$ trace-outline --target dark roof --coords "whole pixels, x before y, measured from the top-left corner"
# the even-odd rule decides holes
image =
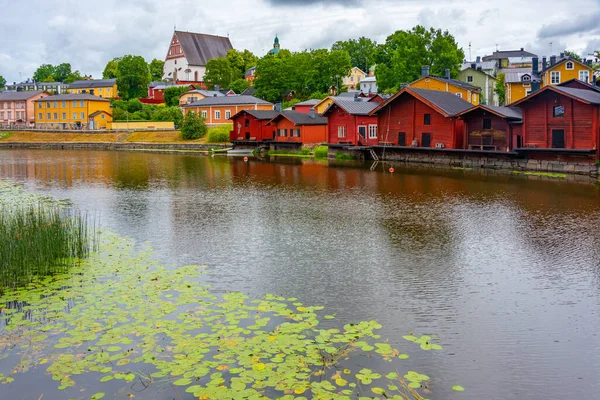
[[[187,107],[206,106],[229,105],[257,104],[272,104],[268,102],[253,96],[243,95],[236,96],[230,96],[208,97],[184,106]]]
[[[327,109],[323,114],[324,116],[328,110],[332,108],[334,104],[341,108],[349,114],[354,115],[368,115],[372,111],[380,105],[375,102],[351,101],[343,101],[335,100]]]
[[[562,86],[569,87],[569,85],[576,83],[590,90],[600,91],[600,87],[587,82],[585,82],[575,78],[574,78],[567,81],[561,83],[555,86]]]
[[[481,91],[481,88],[469,84],[455,79],[451,79],[429,75],[424,77],[425,78],[431,78],[457,86],[470,91],[479,92]],[[423,78],[419,78],[419,80],[421,79]]]
[[[483,105],[479,105],[471,108],[457,115],[464,115],[469,113],[478,109],[486,110],[503,118],[509,119],[517,121],[522,121],[522,109],[515,107],[493,106]]]
[[[232,119],[241,114],[246,113],[253,116],[254,117],[259,120],[271,120],[277,116],[278,116],[280,112],[279,111],[271,110],[241,110],[236,114],[229,119]]]
[[[37,91],[32,91],[10,92],[0,92],[0,101],[23,101],[35,96],[41,93],[48,93],[44,91],[39,90]]]
[[[204,66],[210,59],[217,58],[221,58],[226,56],[228,50],[234,49],[233,48],[228,37],[225,37],[203,34],[179,31],[174,31],[183,49],[187,61],[189,65],[200,66]]]
[[[253,76],[255,72],[256,68],[257,67],[252,67],[247,70],[246,69],[245,76],[245,77],[249,76]]]
[[[113,87],[116,83],[116,79],[98,79],[96,80],[84,80],[76,81],[72,83],[67,87],[70,89],[85,88],[108,87]]]
[[[243,95],[251,95],[251,96],[255,94],[257,90],[257,89],[256,89],[252,87],[246,89],[240,94]]]
[[[60,95],[55,95],[42,98],[34,101],[55,101],[84,100],[91,100],[109,102],[111,100],[89,94],[64,94]]]
[[[296,104],[293,106],[313,106],[317,104],[322,101],[319,99],[310,99]]]
[[[539,72],[542,73],[549,70],[554,68],[559,65],[567,61],[570,61],[579,64],[588,68],[591,69],[591,67],[582,62],[568,56],[563,58],[557,59],[555,63],[551,65],[549,63]]]
[[[501,59],[505,59],[511,57],[538,57],[537,55],[526,51],[523,48],[519,50],[500,51],[496,51],[491,55],[485,56],[481,59],[484,61],[494,60]]]
[[[343,92],[338,94],[337,97],[353,97],[356,95],[360,95],[362,91],[358,90],[348,90],[347,92]]]
[[[270,121],[272,122],[281,118],[286,118],[293,122],[296,125],[327,125],[328,119],[317,114],[315,117],[311,117],[310,114],[302,113],[295,111],[282,111],[275,117]]]
[[[473,105],[452,93],[443,91],[415,88],[407,86],[398,92],[389,99],[370,112],[371,115],[390,104],[397,98],[405,93],[418,97],[435,108],[436,108],[443,114],[448,117],[454,116],[463,112],[473,107]]]
[[[566,94],[573,97],[584,101],[593,104],[600,104],[600,92],[590,90],[559,86],[554,86],[553,89]]]

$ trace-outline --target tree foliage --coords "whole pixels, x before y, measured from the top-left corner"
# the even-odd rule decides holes
[[[184,93],[185,93],[191,89],[186,86],[173,86],[165,89],[164,94],[164,99],[166,107],[174,107],[179,106],[179,97]]]
[[[71,83],[77,80],[83,79],[83,77],[79,71],[72,71],[71,63],[62,63],[55,66],[50,64],[43,64],[34,72],[33,79],[37,82],[58,82]]]
[[[390,88],[398,89],[401,84],[411,82],[419,78],[422,66],[430,66],[430,74],[440,76],[444,74],[446,69],[449,69],[452,77],[456,77],[460,71],[460,66],[464,58],[464,51],[458,45],[454,37],[447,31],[432,28],[428,30],[421,26],[417,26],[407,31],[399,30],[387,37],[386,42],[378,46],[375,55],[378,88],[382,90]]]
[[[181,126],[183,122],[183,115],[182,111],[180,107],[158,107],[156,111],[152,116],[152,121],[173,121],[177,127]]]
[[[149,64],[149,69],[151,76],[151,80],[154,81],[158,81],[162,80],[163,73],[164,61],[159,60],[157,59],[153,59]]]
[[[222,89],[229,86],[234,79],[234,70],[232,69],[230,61],[226,58],[215,58],[208,61],[206,65],[206,72],[204,77],[204,81],[207,87],[212,90],[217,84],[221,90]]]
[[[365,37],[361,37],[358,39],[350,39],[346,41],[339,41],[334,43],[331,50],[345,50],[350,56],[352,67],[356,66],[366,73],[374,62],[374,56],[377,45],[375,41]]]
[[[232,81],[244,78],[246,70],[252,67],[256,66],[258,59],[253,53],[248,50],[239,51],[234,49],[230,49],[227,53],[226,57],[229,61],[233,76]]]
[[[498,96],[500,105],[504,105],[506,100],[505,93],[505,77],[504,73],[500,73],[496,78],[496,84],[494,90],[495,92]]]
[[[190,111],[185,115],[181,129],[182,138],[186,140],[195,140],[200,138],[204,136],[207,132],[207,127],[202,118],[195,112]]]
[[[120,59],[122,58],[118,57],[109,61],[105,67],[105,68],[102,75],[103,79],[112,79],[117,78],[118,72],[118,66]]]
[[[119,92],[119,96],[125,99],[129,99],[142,97],[146,97],[147,93],[147,87],[150,82],[151,76],[146,62],[142,56],[125,55],[118,63],[117,74],[117,84]]]
[[[238,94],[240,94],[246,89],[250,87],[250,86],[249,82],[244,79],[238,79],[234,81],[230,83],[230,84],[227,88],[232,90]]]
[[[4,89],[6,85],[6,81],[4,77],[0,75],[0,90]]]
[[[583,61],[582,57],[576,53],[568,50],[565,50],[564,53],[565,56],[570,57],[570,58],[575,60],[581,62]]]

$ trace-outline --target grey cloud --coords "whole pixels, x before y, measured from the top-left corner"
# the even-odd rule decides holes
[[[346,7],[352,7],[361,6],[366,3],[361,0],[265,0],[269,5],[277,7],[277,6],[286,7],[303,7],[309,5],[338,5]]]
[[[538,30],[537,37],[540,39],[545,39],[557,37],[562,37],[574,34],[596,34],[600,33],[600,12],[595,12],[597,13],[583,15],[573,18],[566,19],[546,25],[544,25]]]
[[[465,22],[465,15],[464,10],[453,8],[446,8],[437,10],[429,9],[422,9],[418,15],[418,23],[427,28],[432,27],[438,29],[448,30],[454,35],[467,33],[467,25]]]

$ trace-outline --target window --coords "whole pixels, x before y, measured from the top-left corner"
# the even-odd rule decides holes
[[[47,118],[45,119],[50,120],[51,119],[51,115],[52,114],[48,113],[46,115]]]
[[[84,107],[84,102],[82,99],[80,102],[80,107]]]
[[[67,119],[66,114],[66,112],[63,112],[62,115],[62,119],[65,120]]]
[[[369,125],[368,128],[368,135],[369,139],[376,139],[377,137],[377,125]]]
[[[358,83],[359,82],[361,81],[361,77],[359,75],[357,78]]]
[[[245,126],[246,128],[250,126],[250,122],[249,119],[246,118],[245,121]]]
[[[57,120],[58,118],[58,113],[55,112],[53,115],[54,118],[52,119]]]
[[[62,107],[65,108],[66,108],[66,101],[62,101]]]
[[[431,114],[424,114],[424,125],[431,125]]]
[[[75,112],[73,112],[73,120],[76,120],[77,118],[77,113]]]
[[[55,102],[54,100],[53,104],[53,108],[57,108],[58,105],[56,100]]]
[[[296,129],[296,136],[299,137],[301,136],[301,131],[298,127],[298,129]]]
[[[214,114],[214,118],[217,120],[220,120],[221,118],[221,112],[218,110],[216,110]]]
[[[468,83],[472,83],[473,81],[473,76],[467,76],[467,81]]]
[[[574,63],[572,61],[568,61],[566,64],[566,69],[569,70],[573,70],[574,68]]]
[[[81,119],[85,119],[85,113],[83,112],[81,112]]]
[[[580,70],[579,73],[579,80],[583,81],[584,82],[589,83],[589,74],[590,74],[588,70]]]
[[[231,111],[230,110],[226,110],[225,113],[225,119],[230,119],[231,115]]]
[[[552,71],[551,74],[551,84],[556,84],[560,83],[560,71]]]
[[[456,94],[457,97],[462,98],[462,93],[458,92]]]
[[[346,126],[338,126],[338,138],[345,138],[346,136]]]
[[[42,102],[38,102],[38,108],[42,109],[41,108],[43,107],[43,103]]]
[[[50,103],[48,100],[46,103],[46,108],[50,108]]]
[[[202,119],[204,119],[204,121],[207,117],[207,111],[205,110],[204,109],[201,113]]]
[[[484,130],[488,130],[492,129],[492,120],[490,119],[483,119],[483,128]]]
[[[401,146],[406,146],[406,133],[404,132],[399,132],[398,135],[398,145]]]
[[[10,120],[11,120],[12,116],[12,112],[10,111],[8,111],[7,114],[7,119]]]
[[[287,137],[287,129],[283,129],[283,136],[286,137]]]
[[[38,113],[38,119],[41,120],[43,119],[43,113]]]
[[[563,106],[554,106],[553,109],[553,117],[556,118],[564,118],[565,111],[565,107]]]
[[[351,76],[350,79],[351,82],[354,82],[354,76]]]
[[[0,112],[0,120],[3,120],[4,118],[4,112]]]
[[[77,102],[74,100],[72,103],[72,107],[76,108],[77,106]]]
[[[525,75],[522,77],[522,81],[525,82],[530,82],[531,80],[531,76],[527,75]]]

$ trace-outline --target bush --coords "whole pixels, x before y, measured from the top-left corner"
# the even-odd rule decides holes
[[[130,113],[139,112],[137,111],[142,111],[144,107],[144,105],[139,99],[135,98],[128,101],[127,100],[126,106],[126,110]]]
[[[183,120],[183,113],[179,107],[160,107],[152,116],[152,121],[172,121],[177,127],[182,126]]]
[[[206,135],[207,131],[207,127],[203,120],[196,112],[190,111],[185,115],[181,130],[182,138],[185,140],[195,140],[201,138]]]
[[[222,125],[208,129],[208,133],[207,142],[210,143],[220,143],[229,142],[230,138],[230,132],[233,128],[233,126],[229,124]]]
[[[328,147],[326,146],[319,146],[314,149],[314,157],[317,158],[327,158],[328,156]]]

